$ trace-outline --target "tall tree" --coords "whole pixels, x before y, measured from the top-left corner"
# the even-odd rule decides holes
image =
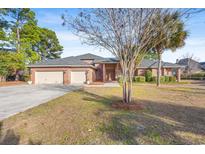
[[[19,69],[25,69],[27,64],[33,63],[42,59],[50,59],[59,58],[61,54],[63,48],[60,44],[56,35],[53,31],[48,29],[39,27],[35,18],[35,14],[32,10],[25,8],[15,8],[11,9],[0,9],[0,49],[3,48],[2,50],[7,50],[8,54],[4,53],[0,56],[0,61],[5,63],[1,65],[2,72],[9,73],[9,69],[4,69],[10,59],[11,63],[14,60],[10,57],[14,56],[13,58],[18,62],[17,66],[22,66],[14,69],[17,73]],[[9,48],[4,49],[6,41]],[[13,47],[16,52],[12,53],[10,51]],[[16,74],[16,79],[18,79],[18,75]],[[9,56],[7,59],[5,55]]]
[[[41,57],[41,59],[51,59],[60,58],[60,56],[62,53],[61,51],[63,50],[63,46],[60,45],[59,41],[55,32],[49,29],[45,28],[40,28],[40,42],[38,42],[37,47],[36,45],[37,49],[36,51],[37,51]]]
[[[141,61],[146,53],[155,46],[155,42],[151,40],[158,35],[153,24],[154,18],[156,18],[157,13],[168,13],[171,11],[168,9],[90,9],[81,12],[74,18],[67,16],[63,15],[64,24],[73,30],[74,34],[80,36],[84,43],[95,46],[104,48],[112,53],[116,57],[119,59],[122,71],[123,83],[123,102],[127,103],[131,102],[132,86],[132,82],[133,76],[137,66]]]
[[[8,22],[5,18],[5,17],[7,14],[7,10],[5,9],[0,9],[0,49],[3,49],[6,44],[5,41],[7,41],[6,32],[5,33],[6,29],[8,29]]]
[[[28,49],[29,45],[30,47],[29,51],[33,51],[37,54],[39,55],[39,59],[51,59],[60,58],[60,56],[62,53],[63,48],[60,44],[55,32],[51,30],[44,28],[38,27],[37,25],[28,23],[30,24],[28,24],[24,25],[20,34],[21,34],[22,38],[21,41],[23,45],[24,43],[24,48],[26,45]]]
[[[24,64],[20,59],[18,54],[14,52],[2,51],[0,51],[0,81],[5,81],[7,76],[12,75],[14,75],[16,71],[16,70],[23,69],[24,69],[25,65]]]
[[[157,86],[160,86],[161,67],[161,63],[162,55],[165,50],[169,50],[169,49],[174,52],[178,48],[180,48],[184,46],[185,44],[185,40],[187,37],[187,31],[185,31],[183,22],[180,18],[180,16],[179,12],[174,12],[176,13],[168,13],[164,14],[160,13],[156,14],[156,18],[154,18],[153,25],[153,27],[155,27],[157,35],[156,38],[153,39],[154,43],[154,48],[152,49],[156,52],[158,60],[157,79]]]
[[[36,19],[35,18],[35,13],[28,8],[13,8],[11,9],[7,9],[9,17],[11,18],[11,21],[9,22],[12,30],[13,41],[11,42],[15,45],[17,52],[20,52],[21,46],[20,48],[21,44],[21,39],[20,32],[23,26],[28,23],[37,23]]]

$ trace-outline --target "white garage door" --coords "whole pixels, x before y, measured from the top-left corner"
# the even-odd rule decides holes
[[[86,75],[85,71],[72,71],[71,74],[71,83],[74,84],[82,84],[86,82]]]
[[[54,71],[50,72],[36,72],[35,75],[35,83],[38,84],[63,84],[63,72],[61,71]]]

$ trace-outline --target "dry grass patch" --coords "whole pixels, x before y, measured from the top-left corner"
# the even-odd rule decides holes
[[[155,85],[135,85],[133,88],[133,95],[134,99],[143,104],[144,110],[130,111],[114,109],[111,105],[113,101],[119,100],[122,93],[120,88],[85,88],[84,90],[72,92],[44,104],[11,117],[3,121],[0,126],[0,144],[204,144],[205,138],[205,89],[198,89],[193,87],[183,88],[176,86],[155,88]]]

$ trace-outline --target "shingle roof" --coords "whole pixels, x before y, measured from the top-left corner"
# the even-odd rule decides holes
[[[58,59],[49,60],[38,62],[34,64],[27,66],[30,67],[41,67],[50,66],[48,67],[57,66],[77,66],[93,67],[93,65],[91,64],[89,64],[81,60],[93,60],[93,63],[116,63],[119,61],[115,58],[106,58],[95,55],[89,53],[87,54],[80,55],[78,56],[74,56]],[[139,68],[157,68],[158,62],[156,61],[148,60],[144,59],[139,66]],[[166,62],[162,62],[162,67],[181,67],[181,65],[179,65],[171,63]]]
[[[82,61],[81,59],[83,59],[83,55],[79,55],[81,56],[74,56],[63,58],[56,59],[46,60],[39,62],[38,62],[34,64],[29,65],[29,67],[47,66],[90,66],[90,65]],[[89,59],[88,54],[86,54],[85,59]]]
[[[107,59],[102,57],[89,53],[81,55],[78,56],[75,56],[76,59],[80,59],[85,60],[87,59],[100,60],[98,61],[103,60]]]
[[[183,58],[185,59],[180,59],[177,63],[177,64],[182,65],[185,67],[190,67],[192,71],[203,71],[205,68],[204,68],[202,63],[197,62],[197,61],[190,58]]]
[[[146,59],[142,60],[142,61],[139,66],[138,68],[157,68],[158,66],[158,61],[156,60],[151,60]],[[164,62],[162,60],[161,65],[163,67],[183,67],[181,65],[175,64],[174,63]]]
[[[200,62],[201,67],[204,71],[205,69],[205,62]]]

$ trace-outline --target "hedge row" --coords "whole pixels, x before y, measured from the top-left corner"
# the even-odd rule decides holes
[[[135,76],[133,80],[135,82],[141,82],[142,83],[148,81],[146,82],[156,82],[157,81],[157,77],[155,76],[152,77],[148,80],[146,80],[146,77],[144,76]],[[166,82],[176,82],[176,77],[174,76],[161,76],[160,78],[160,82],[163,82],[161,83]],[[118,80],[118,82],[122,83],[122,81],[123,81],[121,77],[119,77]]]
[[[201,73],[196,73],[189,75],[191,76],[187,76],[184,74],[182,74],[182,78],[193,78],[191,77],[196,78],[198,78],[205,77],[205,72],[199,72]]]

